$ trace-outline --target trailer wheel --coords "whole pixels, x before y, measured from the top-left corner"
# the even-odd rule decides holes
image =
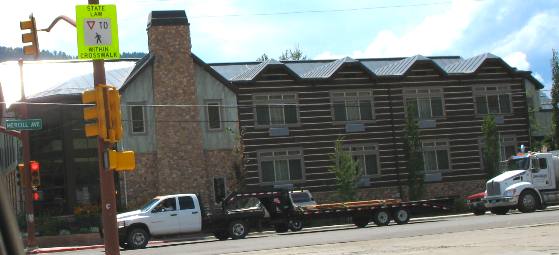
[[[288,223],[278,223],[280,224],[275,224],[274,227],[276,232],[279,233],[284,233],[288,231],[289,230],[289,226]]]
[[[354,225],[359,228],[363,228],[367,226],[370,220],[371,219],[367,216],[353,216],[352,219]]]
[[[373,215],[373,219],[374,223],[378,226],[387,226],[390,222],[390,214],[388,210],[382,209],[381,210],[377,210]]]
[[[289,220],[289,229],[294,232],[299,231],[303,229],[303,224],[302,220],[299,219]]]
[[[394,212],[393,215],[394,221],[398,224],[406,224],[408,223],[410,219],[409,212],[405,209],[401,208],[397,208]]]
[[[223,231],[224,230],[220,231],[217,231],[213,233],[216,238],[221,241],[227,240],[230,236],[230,235],[227,231]]]
[[[148,232],[144,229],[140,227],[135,227],[137,228],[134,228],[129,231],[126,239],[127,243],[126,248],[131,249],[141,249],[146,247],[148,242],[149,242],[150,236]]]
[[[522,192],[519,198],[518,205],[518,210],[524,213],[529,213],[534,212],[539,205],[538,206],[537,195],[533,191],[529,190]]]
[[[229,224],[228,233],[233,240],[245,238],[248,233],[248,226],[245,221],[238,220],[234,221]]]
[[[498,215],[506,215],[510,209],[508,208],[501,207],[498,207],[491,209],[491,213]]]

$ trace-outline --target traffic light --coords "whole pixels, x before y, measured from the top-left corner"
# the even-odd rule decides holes
[[[108,134],[108,140],[111,142],[116,142],[122,138],[123,129],[122,126],[121,114],[120,99],[120,95],[118,91],[115,87],[111,86],[107,86],[108,90],[108,96],[109,112],[110,112],[109,116],[110,128]]]
[[[109,168],[110,170],[121,171],[133,171],[135,168],[135,155],[133,151],[130,151],[118,152],[114,150],[109,150],[108,153],[109,164]]]
[[[37,34],[36,23],[34,18],[32,14],[30,16],[30,20],[22,21],[20,21],[20,29],[23,30],[28,30],[29,28],[30,32],[28,33],[22,34],[22,41],[24,44],[28,43],[32,43],[29,45],[25,45],[23,48],[24,55],[32,55],[37,59],[38,59],[40,51],[39,52],[39,47]]]
[[[38,188],[36,187],[40,186],[40,166],[39,162],[35,161],[30,161],[29,163],[29,167],[31,175],[31,186],[34,188]]]
[[[33,191],[32,198],[33,196],[33,201],[42,201],[43,199],[43,192],[41,191]]]
[[[99,136],[103,139],[107,139],[107,134],[106,121],[104,99],[103,94],[104,86],[97,86],[94,90],[90,90],[82,92],[82,101],[84,104],[88,104],[92,103],[96,105],[84,109],[84,120],[89,121],[94,120],[98,121],[95,123],[89,123],[85,125],[85,132],[87,137],[95,136]]]
[[[26,183],[24,177],[24,165],[23,163],[19,163],[17,166],[16,179],[17,177],[17,185],[21,186],[25,186],[24,184]]]

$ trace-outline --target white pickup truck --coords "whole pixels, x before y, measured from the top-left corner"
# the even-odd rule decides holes
[[[538,209],[543,209],[548,205],[559,204],[559,151],[545,152],[533,152],[513,157],[505,162],[507,170],[501,174],[486,182],[486,194],[484,200],[485,206],[495,214],[505,214],[511,209],[517,209],[523,212],[532,212]]]
[[[296,192],[292,191],[262,191],[264,192],[233,193],[224,199],[221,210],[209,212],[204,210],[197,194],[176,194],[156,197],[144,205],[141,209],[116,215],[119,231],[119,243],[121,247],[128,249],[144,248],[152,236],[157,236],[204,232],[211,233],[220,240],[245,238],[251,227],[262,228],[262,226],[273,226],[277,232],[284,232],[289,229],[296,231],[302,229],[302,221],[294,208],[299,204],[315,204],[309,192],[305,191]]]

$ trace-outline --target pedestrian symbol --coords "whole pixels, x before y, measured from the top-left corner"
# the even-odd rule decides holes
[[[107,45],[111,45],[111,37],[112,33],[111,20],[106,18],[94,18],[92,19],[86,19],[84,23],[85,44],[88,46]]]

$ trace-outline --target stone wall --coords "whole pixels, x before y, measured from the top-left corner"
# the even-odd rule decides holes
[[[160,195],[157,183],[158,183],[158,177],[156,165],[157,155],[154,153],[144,154],[136,154],[136,169],[133,171],[120,173],[120,189],[122,192],[120,197],[122,206],[123,204],[128,210],[135,209],[144,204],[155,196]]]

